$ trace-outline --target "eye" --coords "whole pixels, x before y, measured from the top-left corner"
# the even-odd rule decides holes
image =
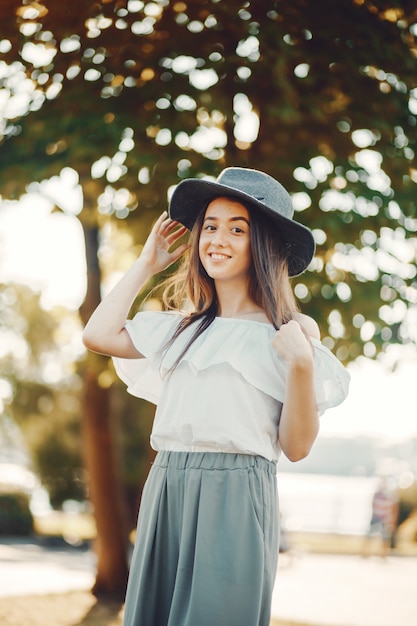
[[[208,231],[215,231],[216,229],[214,225],[209,223],[204,226],[203,230]]]
[[[245,231],[241,228],[237,226],[236,226],[232,228],[232,232],[239,233],[239,234],[244,232]]]

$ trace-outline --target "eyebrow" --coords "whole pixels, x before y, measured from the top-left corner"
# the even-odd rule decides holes
[[[239,221],[243,221],[249,226],[250,226],[250,222],[249,221],[246,217],[240,216],[230,217],[229,220],[230,222]],[[204,218],[204,223],[208,221],[214,221],[218,220],[218,218],[214,216],[208,216]]]

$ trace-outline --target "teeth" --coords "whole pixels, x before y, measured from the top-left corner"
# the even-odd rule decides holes
[[[224,256],[226,255],[216,254],[210,254],[211,258],[215,260],[221,260],[229,258],[230,257]]]

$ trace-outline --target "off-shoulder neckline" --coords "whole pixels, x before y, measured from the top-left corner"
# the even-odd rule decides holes
[[[241,322],[251,324],[255,324],[267,327],[272,329],[275,330],[274,326],[269,322],[263,322],[246,318],[230,317],[221,316],[217,316],[216,315],[215,320],[230,322]]]
[[[250,325],[256,325],[265,327],[267,329],[272,330],[275,334],[276,330],[275,327],[270,323],[253,320],[242,318],[216,316],[215,320],[230,322],[239,322],[246,323]],[[320,348],[327,350],[323,344],[322,345],[321,339],[314,337],[310,336],[309,338],[313,345]],[[330,350],[329,352],[333,358],[336,358]]]
[[[214,321],[230,323],[234,323],[238,322],[242,324],[250,325],[254,326],[254,325],[263,327],[276,333],[275,327],[271,323],[258,321],[244,318],[229,317],[219,316],[215,316]],[[336,358],[331,351],[327,349],[320,339],[310,336],[310,339],[313,345],[324,350],[328,350],[332,357],[336,359]],[[184,314],[179,311],[146,311],[149,313],[160,313],[175,317],[184,317]]]
[[[263,322],[246,318],[233,317],[219,316],[215,316],[214,321],[236,322],[240,322],[250,324],[255,324],[263,326],[270,328],[275,331],[275,327],[269,322]],[[152,313],[163,313],[175,317],[179,317],[183,318],[187,316],[180,311],[170,310],[168,311],[146,311]]]

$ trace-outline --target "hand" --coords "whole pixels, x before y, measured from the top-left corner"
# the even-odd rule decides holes
[[[186,232],[187,228],[181,225],[177,222],[167,217],[167,213],[165,210],[155,223],[145,243],[140,256],[141,260],[151,267],[153,275],[165,269],[181,257],[189,247],[188,243],[179,246],[172,252],[169,251],[172,245]]]
[[[290,364],[311,364],[313,360],[313,350],[311,342],[297,321],[292,320],[287,323],[282,325],[279,330],[275,333],[272,343],[274,349],[278,355]]]

